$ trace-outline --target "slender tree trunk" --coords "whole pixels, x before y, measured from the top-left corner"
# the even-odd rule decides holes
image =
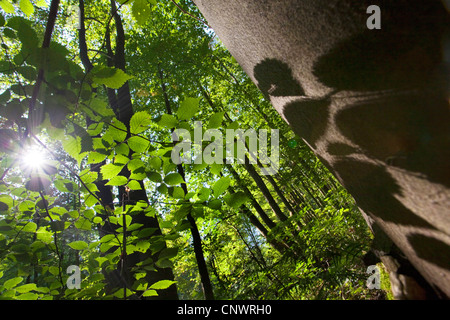
[[[191,213],[188,213],[187,218],[190,225],[190,229],[193,240],[194,251],[200,275],[204,296],[206,300],[214,300],[214,295],[209,275],[209,272],[204,257],[201,237],[195,220]],[[167,93],[167,89],[164,80],[164,76],[163,71],[158,64],[158,72],[160,79],[166,108],[166,112],[171,115],[172,111],[171,105]],[[177,168],[178,173],[182,176],[184,182],[186,180],[183,165],[178,163]],[[186,183],[182,183],[181,187],[186,195],[188,192]]]
[[[272,210],[277,217],[282,221],[286,221],[287,217],[282,211],[277,203],[271,194],[270,190],[269,190],[259,174],[257,172],[253,165],[250,162],[246,154],[245,156],[244,166],[249,174],[255,182],[262,193],[264,197],[269,204]],[[200,84],[200,89],[203,95],[213,110],[217,112],[217,110],[209,96],[203,87]],[[229,120],[230,118],[226,113],[225,115]]]
[[[278,217],[280,221],[286,221],[287,217],[282,211],[273,197],[270,191],[267,187],[263,180],[256,170],[253,165],[249,163],[249,160],[247,156],[245,156],[244,166],[249,174],[255,182],[261,192],[271,208],[276,216]]]
[[[238,184],[245,194],[249,197],[251,201],[253,206],[263,221],[267,226],[269,229],[273,229],[276,225],[260,205],[254,196],[247,187],[242,180],[239,175],[236,171],[231,165],[227,165],[228,170],[231,172],[234,178]]]

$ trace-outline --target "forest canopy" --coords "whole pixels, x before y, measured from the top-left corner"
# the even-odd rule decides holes
[[[371,234],[353,199],[299,137],[295,135],[222,44],[193,3],[187,0],[100,0],[92,1],[0,0],[0,23],[0,299],[37,300],[166,299],[374,299],[386,296],[383,290],[369,289],[363,257],[370,249]],[[278,144],[278,166],[275,174],[264,174],[264,154],[248,152],[238,160],[227,152],[227,129],[248,132],[267,132],[266,141]],[[200,133],[200,142],[182,150],[181,157],[191,157],[192,161],[174,161],[173,153],[189,140],[186,133],[190,133],[191,140]],[[239,141],[230,139],[236,149],[250,147],[252,136]],[[205,161],[206,150],[218,162]],[[274,140],[273,131],[279,132],[279,139]],[[207,132],[214,133],[207,139],[203,135]]]

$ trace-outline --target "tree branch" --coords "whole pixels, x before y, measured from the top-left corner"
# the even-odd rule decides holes
[[[42,83],[44,79],[44,69],[41,67],[38,72],[36,83],[34,87],[32,96],[29,104],[28,113],[28,125],[25,132],[25,137],[27,137],[31,131],[31,127],[33,124],[33,114],[40,89]],[[60,0],[52,0],[50,7],[49,17],[47,23],[43,41],[42,48],[48,48],[50,45],[52,35],[54,28],[59,6]]]

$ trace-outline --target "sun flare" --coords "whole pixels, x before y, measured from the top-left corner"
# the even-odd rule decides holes
[[[26,149],[22,155],[22,162],[25,167],[30,170],[38,170],[42,168],[45,164],[47,159],[44,151],[37,148],[28,148],[30,149]]]

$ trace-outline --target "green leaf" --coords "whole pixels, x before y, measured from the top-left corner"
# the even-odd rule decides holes
[[[214,199],[210,201],[209,201],[207,205],[210,208],[214,210],[218,210],[220,209],[222,205],[222,201],[218,199]]]
[[[158,157],[154,157],[149,160],[150,167],[151,166],[153,169],[158,170],[159,170],[162,164],[162,160]]]
[[[162,178],[160,173],[152,171],[147,173],[148,178],[152,181],[158,183],[162,182]]]
[[[28,66],[21,66],[15,69],[26,79],[30,81],[32,81],[36,80],[37,74],[37,73],[34,67]]]
[[[103,219],[100,217],[96,216],[95,218],[94,216],[93,223],[97,224],[102,223]]]
[[[77,250],[83,250],[87,248],[88,248],[88,244],[86,242],[82,241],[75,241],[68,244],[72,249]]]
[[[77,229],[82,230],[86,230],[90,231],[92,225],[90,221],[82,217],[80,217],[74,224]]]
[[[140,183],[138,181],[134,180],[133,180],[128,183],[128,187],[132,190],[140,190],[142,189]]]
[[[88,209],[83,212],[83,216],[87,218],[88,219],[92,219],[95,215],[95,211],[92,209]]]
[[[120,289],[114,293],[113,296],[119,298],[119,299],[123,299],[124,297],[124,290],[122,289]],[[134,294],[130,289],[126,289],[126,292],[125,293],[127,297],[128,297]]]
[[[35,290],[37,290],[37,287],[35,283],[29,283],[15,288],[15,290],[19,293],[26,293]]]
[[[9,19],[7,23],[8,26],[17,31],[17,35],[22,44],[22,49],[34,49],[38,47],[39,43],[39,39],[37,35],[35,30],[31,27],[30,22],[22,17],[16,16]]]
[[[100,134],[102,132],[104,123],[102,122],[98,122],[100,123],[94,123],[90,125],[89,126],[87,130],[88,134],[92,136],[96,136]]]
[[[16,277],[6,281],[5,282],[3,285],[4,288],[8,290],[9,290],[15,287],[21,282],[23,281],[23,278],[21,277]]]
[[[178,120],[172,115],[167,114],[163,114],[158,122],[158,125],[162,127],[173,128],[178,124]]]
[[[167,289],[167,288],[176,283],[176,281],[168,280],[162,280],[155,283],[150,286],[150,289],[159,290]]]
[[[177,112],[177,116],[179,120],[190,120],[196,113],[198,111],[200,98],[185,98],[181,104]]]
[[[229,186],[231,182],[231,179],[228,177],[222,177],[216,182],[212,188],[214,192],[214,196],[217,198],[218,197],[224,192],[226,191]]]
[[[56,221],[50,222],[50,227],[53,232],[59,232],[64,231],[66,226],[64,221],[58,221],[54,220]]]
[[[103,85],[109,88],[114,89],[119,89],[129,80],[134,77],[126,74],[123,70],[116,68],[101,66],[95,66],[93,70],[92,69],[93,79],[94,83],[98,85]]]
[[[210,171],[215,175],[219,176],[222,170],[223,166],[223,164],[213,163],[211,166]]]
[[[20,0],[19,5],[19,6],[22,11],[27,17],[31,16],[34,12],[34,8],[30,0]]]
[[[198,192],[198,197],[200,201],[207,201],[211,193],[211,189],[210,188],[202,187],[199,193]]]
[[[108,180],[111,179],[119,174],[124,166],[125,165],[119,165],[111,163],[108,164],[104,165],[103,165],[100,170],[103,178],[104,180]]]
[[[190,204],[184,204],[186,205],[182,205],[178,210],[174,212],[174,216],[175,220],[180,221],[181,221],[190,213],[192,209],[192,205]]]
[[[74,158],[79,164],[84,156],[85,155],[81,153],[82,148],[81,143],[81,139],[78,135],[75,139],[73,136],[67,135],[65,140],[62,141],[62,145],[67,154],[73,158]]]
[[[119,154],[127,156],[129,155],[130,150],[127,144],[125,143],[121,143],[115,147],[115,151],[118,155]]]
[[[127,127],[120,121],[116,119],[113,119],[107,131],[112,137],[115,141],[119,142],[123,142],[126,139],[127,135]]]
[[[114,164],[119,165],[124,165],[124,166],[131,160],[128,158],[129,157],[122,154],[119,154],[115,156],[114,160]]]
[[[145,152],[149,146],[149,141],[138,136],[134,136],[130,138],[129,138],[127,143],[131,150],[135,151],[133,152],[141,153]]]
[[[7,0],[0,0],[0,6],[6,13],[13,14],[15,11],[15,9],[13,5]]]
[[[33,233],[36,232],[37,228],[37,224],[33,222],[28,222],[22,229],[23,232]]]
[[[90,152],[88,157],[87,164],[96,164],[100,163],[105,160],[106,156],[106,155],[96,152]]]
[[[177,185],[183,183],[184,183],[184,181],[182,177],[179,173],[171,173],[167,175],[166,175],[164,179],[164,182],[169,185]]]
[[[143,294],[144,297],[158,296],[157,292],[154,290],[146,290]]]
[[[146,130],[148,127],[152,122],[150,115],[147,112],[143,111],[139,111],[141,112],[136,112],[132,117],[130,121],[130,130],[131,134],[138,134]]]
[[[19,300],[37,300],[39,297],[39,295],[35,293],[28,292],[28,293],[23,294],[16,296],[16,299]]]
[[[222,123],[225,112],[218,112],[216,113],[215,113],[210,117],[207,129],[211,129],[220,127]]]
[[[45,0],[37,0],[36,2],[36,6],[37,6],[41,8],[43,8],[47,6],[47,4]]]
[[[121,176],[116,176],[111,179],[110,180],[106,185],[113,186],[121,186],[127,184],[128,181],[127,177]]]
[[[241,191],[236,193],[227,195],[225,198],[226,203],[231,207],[236,209],[238,208],[246,202],[250,200],[249,199],[245,193]]]
[[[139,26],[140,25],[144,25],[149,19],[152,12],[151,5],[147,0],[134,0],[132,7],[132,14]]]
[[[170,259],[176,257],[178,253],[178,248],[174,247],[176,248],[167,248],[162,250],[158,258],[159,259]]]
[[[150,244],[149,241],[148,241],[140,240],[142,241],[138,241],[136,245],[136,250],[140,252],[144,253],[150,248]]]
[[[113,116],[115,115],[113,110],[109,107],[109,105],[106,101],[98,97],[96,98],[91,99],[89,106],[94,112],[103,117]]]
[[[176,187],[171,187],[172,191],[171,193],[169,189],[169,195],[170,195],[176,199],[184,199],[185,195],[184,191],[181,187],[175,186]]]
[[[53,234],[44,227],[40,227],[36,233],[38,241],[39,240],[46,244],[48,244],[52,242],[52,240]]]
[[[128,165],[127,165],[129,170],[132,172],[142,168],[145,168],[145,165],[143,161],[139,159],[133,159],[129,161]]]

